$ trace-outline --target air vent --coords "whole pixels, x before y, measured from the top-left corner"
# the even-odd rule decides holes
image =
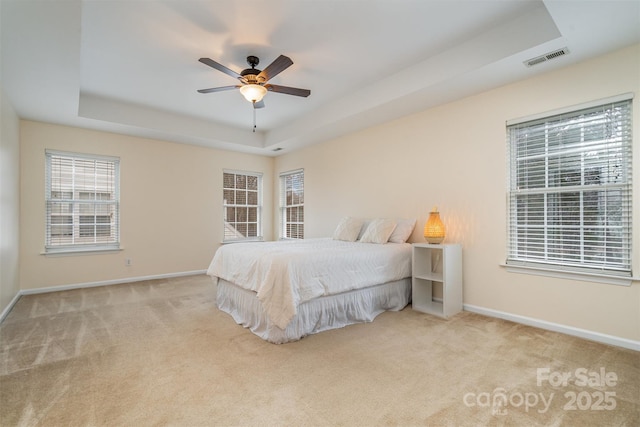
[[[527,67],[531,67],[538,64],[563,56],[569,53],[569,49],[565,46],[564,48],[556,50],[540,56],[524,61],[524,63]]]

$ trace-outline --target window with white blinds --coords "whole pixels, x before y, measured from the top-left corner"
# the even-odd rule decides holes
[[[297,170],[280,174],[280,193],[281,227],[280,234],[283,239],[304,239],[304,170]]]
[[[631,276],[632,210],[632,99],[616,99],[605,103],[530,121],[507,125],[510,172],[508,200],[508,265],[534,266],[552,270],[573,271],[618,276]]]
[[[119,248],[119,158],[50,151],[48,149],[45,153],[46,165],[46,234],[45,249],[46,253],[90,250],[111,250]]]
[[[262,174],[258,173],[237,171],[223,171],[223,198],[224,220],[224,241],[234,241],[262,239],[261,215],[262,207]]]

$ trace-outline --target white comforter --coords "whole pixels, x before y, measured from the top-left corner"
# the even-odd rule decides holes
[[[249,290],[255,291],[267,315],[279,328],[284,329],[296,313],[299,304],[317,297],[336,294],[351,290],[402,279],[411,276],[411,244],[380,244],[340,241],[327,238],[289,241],[242,243],[224,245],[218,249],[206,273],[215,278],[221,278]]]

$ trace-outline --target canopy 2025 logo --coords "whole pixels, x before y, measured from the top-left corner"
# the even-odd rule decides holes
[[[541,387],[547,384],[556,389],[572,386],[577,387],[585,387],[591,389],[582,391],[568,390],[562,395],[565,399],[563,409],[571,411],[576,410],[592,410],[596,411],[613,410],[617,407],[616,391],[609,391],[605,388],[617,386],[618,377],[615,372],[609,372],[603,367],[595,371],[591,371],[586,368],[578,368],[572,371],[552,371],[549,367],[536,369],[536,386]],[[538,413],[545,413],[549,410],[556,394],[555,392],[546,393],[538,391],[508,391],[504,388],[498,387],[491,392],[467,393],[463,396],[463,402],[468,407],[482,407],[491,408],[492,415],[507,415],[509,407],[517,408],[524,407],[525,413],[535,409]]]

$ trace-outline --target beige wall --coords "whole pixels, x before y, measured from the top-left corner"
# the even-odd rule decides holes
[[[264,233],[266,238],[272,238],[273,158],[217,150],[200,147],[29,121],[21,121],[21,161],[20,284],[23,290],[55,286],[81,284],[205,270],[223,237],[222,202],[222,169],[235,169],[264,173]],[[44,209],[45,149],[116,156],[121,160],[121,243],[123,250],[113,253],[53,256],[42,255],[44,248]],[[126,257],[132,260],[132,266],[125,266]]]
[[[640,337],[640,282],[629,287],[536,276],[506,272],[500,265],[506,258],[506,193],[507,171],[505,121],[628,92],[635,92],[634,107],[634,196],[636,206],[640,204],[640,97],[640,46],[635,46],[597,59],[493,90],[347,136],[276,158],[275,174],[297,168],[305,169],[305,233],[307,237],[330,236],[341,217],[347,215],[370,217],[414,217],[419,220],[412,239],[418,242],[429,210],[437,204],[448,230],[447,241],[463,243],[464,253],[464,302],[471,305],[638,341]],[[640,248],[640,214],[634,217],[634,248]],[[640,276],[639,250],[635,250],[634,275]]]
[[[0,314],[6,309],[19,290],[19,195],[19,120],[12,106],[0,89],[0,238]]]

